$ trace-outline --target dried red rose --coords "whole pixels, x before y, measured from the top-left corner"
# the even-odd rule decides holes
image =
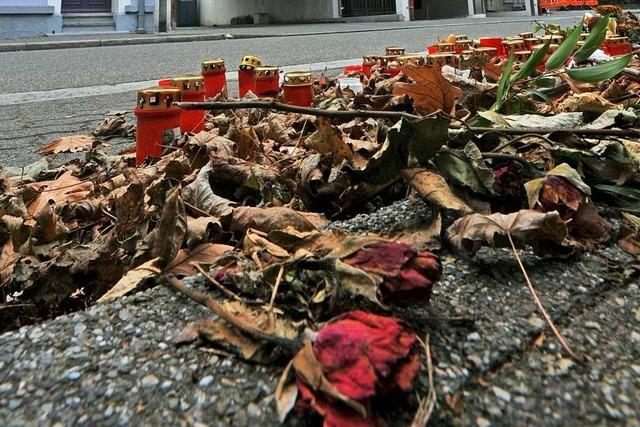
[[[538,209],[545,212],[558,211],[562,219],[566,221],[571,220],[568,224],[569,232],[574,238],[600,241],[608,239],[612,228],[611,224],[599,215],[595,206],[582,191],[575,186],[567,179],[560,176],[550,175],[546,178],[538,199]]]
[[[417,337],[414,333],[406,329],[398,319],[376,315],[360,311],[351,311],[329,323],[318,332],[310,356],[308,348],[301,351],[294,361],[300,394],[299,408],[311,408],[324,417],[324,426],[375,426],[375,419],[369,410],[371,399],[378,396],[383,396],[398,390],[410,391],[420,367],[420,361],[416,346]],[[323,375],[320,379],[310,371],[319,366]]]
[[[417,251],[410,245],[398,242],[383,241],[375,243],[359,250],[349,257],[341,260],[349,265],[379,276],[383,279],[378,288],[377,297],[383,304],[413,304],[425,302],[430,298],[434,284],[442,278],[442,268],[437,256],[427,251]]]

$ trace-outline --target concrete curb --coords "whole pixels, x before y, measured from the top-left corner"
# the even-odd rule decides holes
[[[353,29],[330,31],[321,31],[306,33],[276,34],[239,34],[229,37],[224,34],[197,34],[136,37],[113,39],[96,39],[74,40],[43,42],[30,42],[0,43],[0,52],[6,52],[81,48],[94,47],[151,44],[203,41],[211,41],[260,38],[292,37],[313,36],[333,34],[344,34],[364,32],[378,32],[404,30],[417,30],[429,28],[443,28],[473,25],[497,24],[527,22],[532,22],[537,18],[532,16],[486,22],[482,20],[475,20],[471,22],[447,23],[417,26],[400,26],[396,28]],[[546,20],[560,20],[574,18],[580,15],[573,16],[562,16],[546,18]]]
[[[4,43],[0,44],[0,52],[30,51],[39,50],[69,49],[94,47],[149,44],[172,43],[200,41],[210,41],[223,40],[227,38],[224,34],[207,34],[205,35],[189,35],[167,36],[159,36],[131,38],[109,39],[94,39],[76,40],[41,42],[30,42]],[[237,36],[233,38],[242,38]]]

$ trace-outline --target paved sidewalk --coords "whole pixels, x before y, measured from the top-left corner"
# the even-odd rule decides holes
[[[390,314],[401,314],[421,337],[430,334],[438,401],[431,426],[560,426],[637,426],[640,414],[640,335],[636,329],[640,318],[640,287],[628,268],[633,259],[614,247],[564,260],[544,260],[523,252],[523,261],[545,306],[575,351],[585,362],[570,360],[549,331],[529,295],[518,267],[509,251],[484,249],[472,259],[459,259],[442,252],[445,279],[437,285],[429,307],[399,311]],[[198,345],[174,346],[171,340],[190,321],[212,314],[163,285],[159,287],[82,311],[0,335],[0,424],[8,426],[56,425],[277,426],[273,392],[284,363],[264,366],[246,363],[225,353]],[[383,228],[397,230],[421,217],[428,208],[421,202],[402,201],[369,215],[361,215],[339,225],[354,231]],[[414,409],[400,401],[393,426],[407,425]],[[416,387],[420,394],[425,394],[424,372]],[[203,286],[202,279],[186,279],[190,285]],[[304,420],[292,419],[287,426],[306,425]]]
[[[254,38],[352,33],[359,32],[394,31],[404,29],[439,28],[464,25],[472,27],[498,23],[531,22],[535,20],[554,21],[571,21],[583,15],[584,11],[571,11],[569,12],[556,12],[551,15],[536,17],[516,16],[510,17],[465,18],[425,21],[389,22],[341,22],[319,23],[281,24],[265,26],[205,27],[182,28],[168,33],[153,33],[147,34],[125,33],[50,35],[40,37],[20,39],[0,39],[0,52],[78,48],[146,44],[171,43],[250,38]]]

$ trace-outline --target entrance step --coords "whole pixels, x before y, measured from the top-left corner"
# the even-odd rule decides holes
[[[63,24],[62,33],[105,33],[114,32],[116,28],[112,13],[63,13]]]

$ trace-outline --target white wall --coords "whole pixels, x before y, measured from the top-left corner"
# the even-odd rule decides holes
[[[396,13],[401,16],[401,20],[404,21],[410,21],[409,0],[396,0]]]
[[[337,18],[339,13],[337,0],[212,0],[199,0],[201,26],[218,25],[229,25],[232,18],[250,15],[257,13],[268,13],[273,22],[281,22],[323,20]]]
[[[46,6],[48,5],[47,0],[0,0],[0,6]]]

